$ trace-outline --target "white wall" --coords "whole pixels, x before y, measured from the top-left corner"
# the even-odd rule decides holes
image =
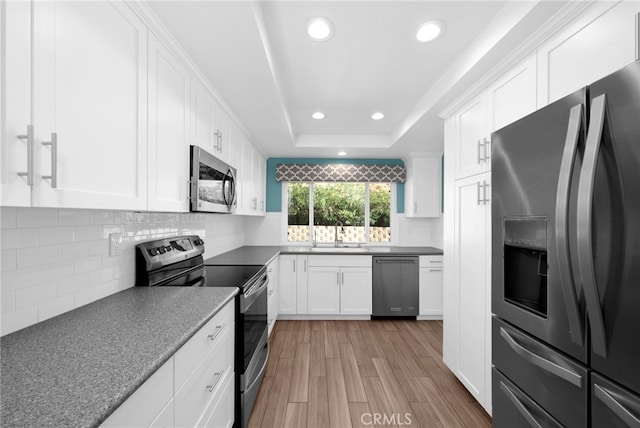
[[[47,319],[135,285],[134,248],[138,242],[159,238],[187,234],[198,234],[206,241],[206,258],[244,245],[244,218],[238,216],[202,214],[139,213],[135,212],[1,207],[0,248],[2,252],[0,281],[1,299],[1,335],[6,334]],[[120,256],[110,257],[108,237],[112,232],[123,233],[123,242]]]

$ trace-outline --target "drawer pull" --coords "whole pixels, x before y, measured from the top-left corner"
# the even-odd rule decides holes
[[[430,272],[434,272],[443,271],[443,269],[441,268],[438,269],[434,268],[430,268],[429,270]]]
[[[442,260],[430,260],[429,263],[434,263],[441,264],[442,262]]]
[[[219,371],[215,373],[214,372],[214,376],[210,385],[207,385],[206,388],[208,392],[212,392],[220,381],[220,380],[225,372],[226,371]]]
[[[217,325],[215,328],[215,329],[214,333],[208,335],[208,338],[213,341],[223,330],[226,326],[226,324],[221,324],[223,325]]]

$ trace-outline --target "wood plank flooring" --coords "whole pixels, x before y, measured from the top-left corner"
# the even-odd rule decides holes
[[[274,428],[289,427],[300,428],[399,427],[491,427],[491,419],[442,362],[442,323],[438,321],[377,320],[373,321],[292,321],[278,320],[270,340],[270,353],[265,374],[249,424],[250,428]]]

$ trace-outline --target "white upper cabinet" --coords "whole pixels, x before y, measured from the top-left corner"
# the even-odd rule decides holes
[[[1,111],[2,132],[0,150],[1,174],[0,178],[1,184],[0,192],[2,205],[27,206],[31,205],[31,187],[29,183],[33,180],[33,167],[29,156],[33,141],[32,135],[31,100],[32,91],[31,80],[31,32],[32,24],[30,2],[4,2],[0,8],[0,35],[3,40],[2,75],[0,91],[3,95],[5,103]]]
[[[634,61],[637,38],[635,27],[635,16],[640,10],[640,1],[606,2],[596,3],[581,17],[547,42],[538,50],[539,88],[539,98],[541,106],[550,103],[616,71]]]
[[[486,112],[486,94],[482,93],[464,106],[456,114],[456,126],[457,124],[455,155],[455,164],[456,178],[469,176],[483,172],[490,169],[490,163],[487,159],[488,151],[488,140]]]
[[[537,107],[537,68],[536,55],[532,55],[523,61],[503,75],[490,86],[487,91],[487,121],[488,133],[495,131],[535,111]],[[490,147],[487,147],[487,156],[490,156]]]
[[[405,217],[439,217],[441,214],[442,159],[440,153],[434,154],[415,154],[405,160],[407,175],[405,186]]]
[[[190,86],[190,76],[185,66],[163,45],[151,34],[149,40],[149,137],[148,154],[149,158],[148,169],[148,209],[155,211],[185,212],[189,210],[188,201],[189,154]]]
[[[216,103],[215,108],[214,124],[216,132],[216,140],[214,144],[214,155],[219,158],[235,167],[237,167],[232,161],[234,147],[232,137],[232,132],[233,120],[227,111],[220,103]]]
[[[215,99],[209,90],[197,79],[193,79],[192,88],[192,118],[191,127],[192,135],[191,144],[198,146],[210,153],[214,154],[217,141],[217,132],[214,121],[216,107],[216,103]]]
[[[35,171],[33,204],[37,206],[115,209],[146,209],[147,203],[147,28],[125,3],[117,2],[76,2],[52,1],[34,3],[33,82],[34,167]]]

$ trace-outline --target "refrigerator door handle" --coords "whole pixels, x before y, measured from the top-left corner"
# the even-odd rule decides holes
[[[594,383],[594,387],[595,397],[599,399],[603,403],[628,426],[634,428],[640,428],[640,419],[623,406],[608,390]]]
[[[592,226],[592,210],[596,168],[605,119],[606,95],[604,94],[593,99],[591,106],[590,122],[586,140],[584,157],[578,189],[577,216],[576,224],[577,228],[578,253],[579,269],[584,291],[594,353],[606,358],[606,336],[600,299],[595,274],[595,269],[593,257]]]
[[[583,105],[579,104],[571,108],[567,131],[561,163],[556,196],[555,228],[556,252],[556,258],[559,271],[559,279],[566,306],[572,342],[583,346],[584,328],[580,315],[569,253],[568,227],[569,195],[580,133],[583,125]]]
[[[515,395],[510,389],[509,387],[502,382],[500,382],[500,387],[504,393],[532,428],[542,428],[542,425],[535,419],[531,413],[526,407]]]
[[[534,353],[524,347],[519,343],[502,327],[500,327],[500,334],[502,337],[512,349],[513,351],[527,361],[549,373],[554,375],[582,389],[582,376]]]

